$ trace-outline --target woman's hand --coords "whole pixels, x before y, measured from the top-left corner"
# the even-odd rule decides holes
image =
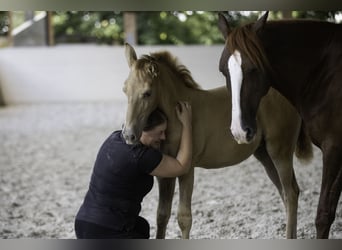
[[[191,125],[192,119],[192,110],[191,106],[188,102],[184,101],[179,101],[177,105],[176,106],[176,111],[178,119],[179,119],[183,126],[187,126]]]

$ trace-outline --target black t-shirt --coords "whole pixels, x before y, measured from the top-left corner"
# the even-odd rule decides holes
[[[153,188],[153,178],[150,174],[157,166],[160,162],[162,158],[162,153],[155,149],[140,144],[136,145],[129,145],[124,142],[121,131],[115,131],[108,137],[99,150],[94,166],[89,187],[83,203],[78,212],[76,219],[94,223],[117,230],[128,230],[134,226],[135,220],[140,212],[142,199]]]

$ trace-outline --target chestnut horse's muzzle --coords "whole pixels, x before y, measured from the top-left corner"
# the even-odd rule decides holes
[[[139,138],[140,138],[134,130],[128,127],[124,126],[123,130],[122,131],[122,135],[124,139],[127,144],[135,144],[139,142]]]

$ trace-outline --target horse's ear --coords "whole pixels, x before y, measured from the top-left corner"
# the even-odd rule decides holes
[[[125,44],[125,53],[126,59],[128,63],[129,68],[131,68],[132,64],[137,60],[137,57],[136,53],[134,49],[130,44],[126,43]]]
[[[266,22],[268,17],[269,11],[265,11],[267,12],[255,22],[253,26],[254,31],[257,32],[263,29],[264,26]]]
[[[227,38],[231,31],[231,29],[228,22],[226,18],[222,12],[219,12],[218,15],[219,19],[218,20],[218,26],[225,40]]]

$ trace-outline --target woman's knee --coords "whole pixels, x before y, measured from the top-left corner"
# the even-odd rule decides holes
[[[143,237],[144,238],[148,239],[149,237],[150,239],[150,226],[147,220],[142,217],[139,216],[136,222],[136,231],[138,231]]]

